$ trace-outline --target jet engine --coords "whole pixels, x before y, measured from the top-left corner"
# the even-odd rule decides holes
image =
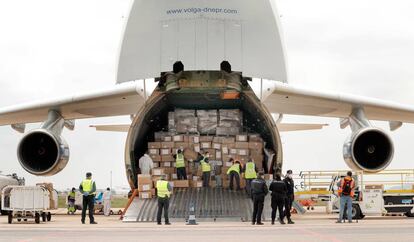
[[[58,112],[50,111],[48,118],[39,129],[36,129],[29,132],[23,137],[18,146],[17,153],[18,159],[22,167],[28,172],[34,175],[41,176],[50,176],[56,174],[65,168],[69,159],[69,148],[67,142],[61,137],[61,133],[64,126],[68,126]]]
[[[44,176],[50,176],[59,172],[65,168],[69,159],[69,149],[65,140],[61,137],[45,129],[36,129],[25,135],[18,146],[18,159],[23,168],[28,172],[35,175]]]
[[[354,170],[362,170],[368,172],[378,172],[385,169],[392,161],[394,150],[393,143],[390,137],[382,130],[374,127],[366,127],[360,129],[352,134],[345,142],[343,148],[343,156],[348,166]]]

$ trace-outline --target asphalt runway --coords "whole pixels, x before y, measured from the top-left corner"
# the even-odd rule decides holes
[[[264,226],[253,226],[249,223],[237,222],[201,222],[196,226],[188,226],[182,221],[174,221],[171,226],[162,225],[160,226],[153,223],[123,223],[115,216],[110,217],[96,216],[99,225],[81,224],[79,215],[72,216],[60,215],[53,217],[52,221],[48,223],[34,224],[34,222],[7,224],[7,216],[0,217],[0,240],[9,242],[16,241],[20,242],[45,241],[61,242],[68,241],[72,242],[77,241],[144,241],[155,242],[160,241],[165,242],[169,241],[192,242],[215,241],[234,241],[241,242],[246,241],[250,242],[255,241],[329,241],[333,242],[350,241],[396,241],[400,242],[407,241],[414,241],[414,219],[403,217],[380,217],[368,218],[352,224],[336,224],[334,215],[310,214],[295,216],[296,225],[283,225],[277,224],[272,226],[267,220]]]

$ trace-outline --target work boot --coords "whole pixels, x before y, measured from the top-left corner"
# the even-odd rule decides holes
[[[261,222],[257,222],[257,225],[263,225],[265,224]]]
[[[161,222],[157,222],[157,225],[162,225],[162,223]]]
[[[283,221],[285,220],[279,219],[280,224],[284,225],[287,224]]]
[[[271,223],[273,226],[275,223],[275,221],[273,219]]]
[[[90,222],[90,224],[97,224],[97,222],[93,221],[94,222]]]
[[[342,223],[342,221],[341,220],[337,220],[336,223]]]
[[[289,217],[288,219],[288,224],[295,224]]]
[[[254,221],[253,220],[251,224],[254,225],[257,223]]]
[[[81,221],[83,225],[84,223],[85,225],[85,221]]]
[[[171,223],[169,222],[165,222],[165,225],[171,225]]]

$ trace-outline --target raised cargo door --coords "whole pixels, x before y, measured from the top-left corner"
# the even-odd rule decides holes
[[[185,66],[185,70],[219,70],[220,64],[223,60],[228,60],[232,64],[233,70],[238,71],[242,70],[242,26],[240,21],[199,18],[195,19],[182,19],[165,21],[161,22],[161,71],[171,71],[173,63],[179,60],[183,62]]]

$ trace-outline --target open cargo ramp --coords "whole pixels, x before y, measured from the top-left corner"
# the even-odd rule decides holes
[[[194,205],[196,218],[202,220],[206,219],[217,220],[232,220],[251,221],[253,206],[252,201],[247,195],[245,191],[232,191],[228,189],[218,188],[180,188],[174,189],[174,193],[170,200],[169,213],[170,220],[186,220],[189,215],[190,207]],[[135,198],[125,215],[123,221],[126,222],[156,222],[156,217],[158,205],[157,198],[149,199],[143,199]],[[270,195],[268,195],[265,204],[263,215],[266,216],[270,215]]]

